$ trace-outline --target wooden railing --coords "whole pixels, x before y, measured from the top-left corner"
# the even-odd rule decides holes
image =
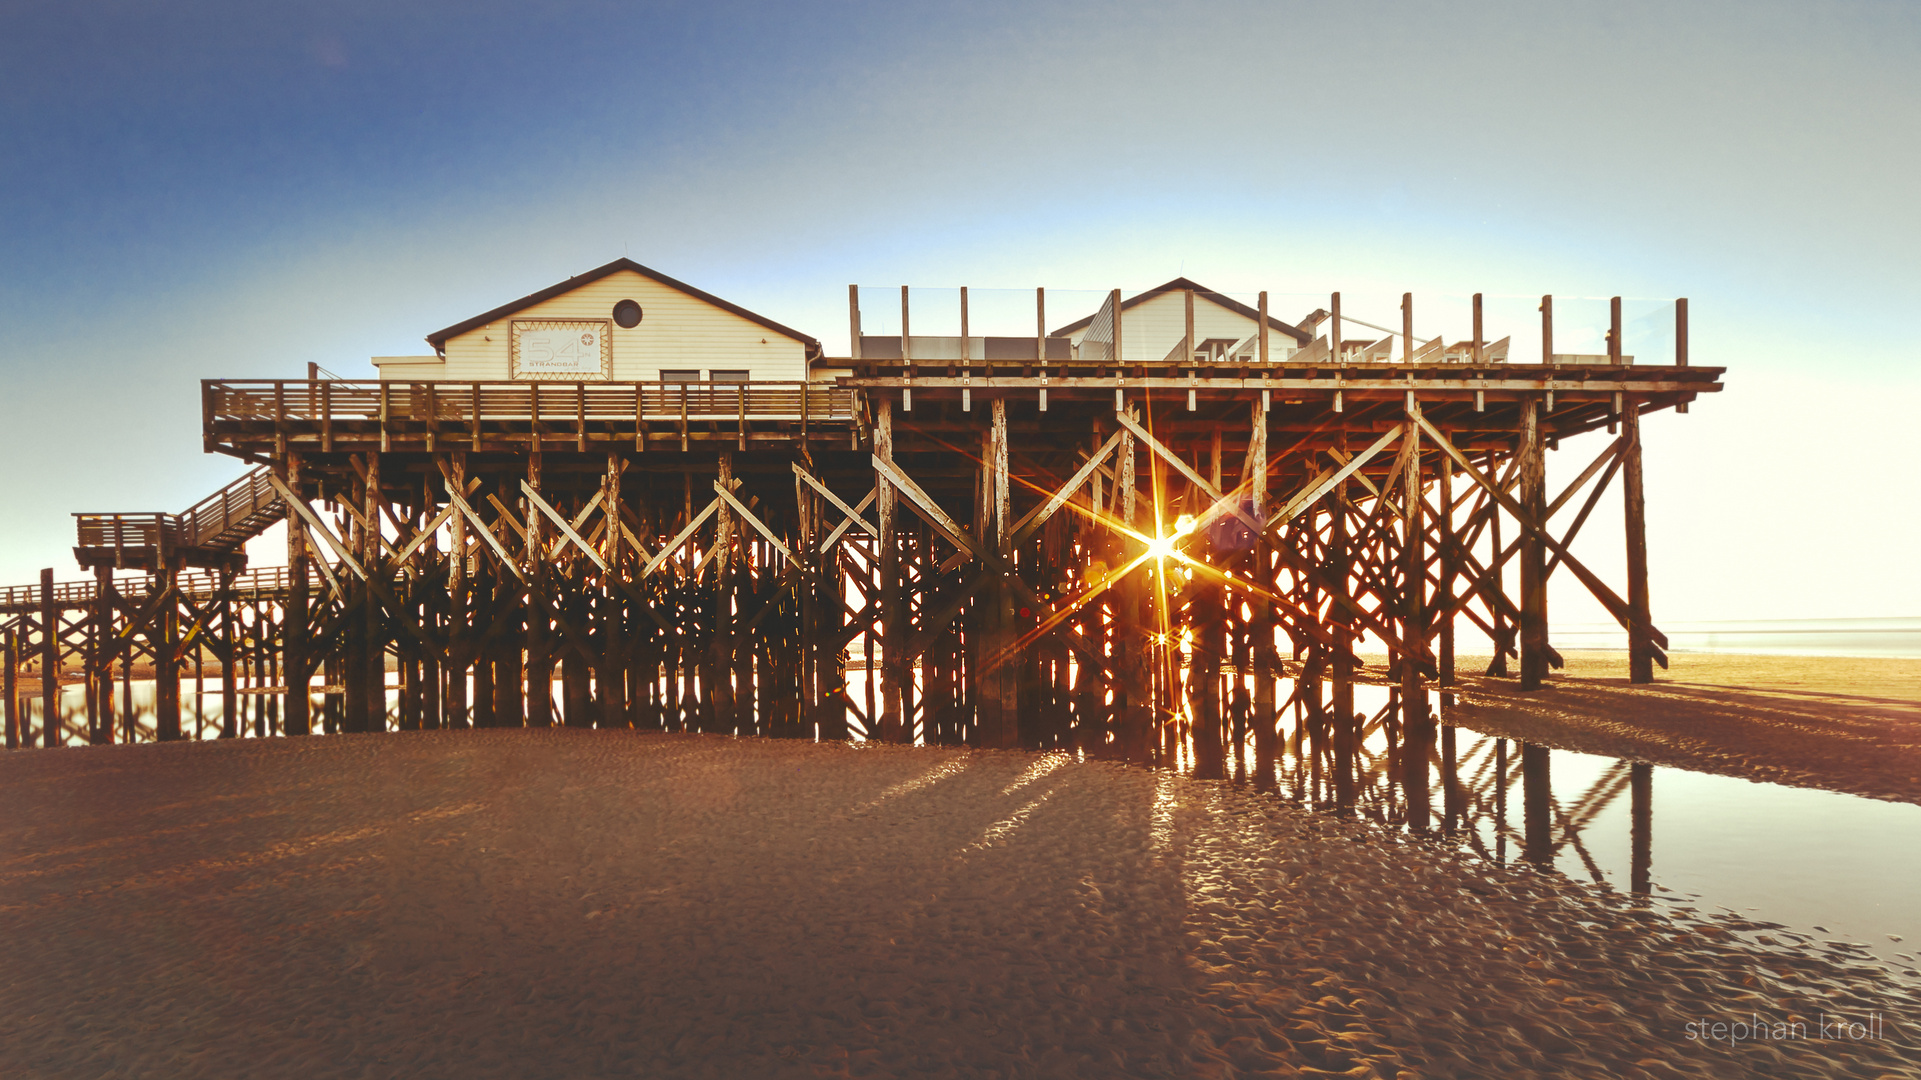
[[[237,597],[256,593],[278,593],[287,589],[290,583],[289,569],[283,565],[251,570],[235,575],[231,588]],[[91,606],[97,598],[97,585],[91,580],[56,582],[53,587],[54,606],[66,609]],[[38,611],[42,603],[41,586],[36,584],[0,588],[0,612]],[[203,599],[215,596],[220,590],[220,575],[212,573],[182,573],[175,576],[177,588],[192,598]],[[131,600],[143,600],[150,595],[153,577],[143,576],[114,578],[114,587],[122,597]],[[310,576],[310,587],[317,594],[328,587],[319,576]]]
[[[207,421],[274,421],[278,423],[366,420],[437,421],[465,425],[476,421],[531,421],[549,423],[664,421],[692,418],[770,420],[847,420],[853,417],[854,391],[823,382],[678,383],[644,382],[424,382],[318,380],[205,380]]]
[[[191,546],[200,547],[230,539],[227,534],[278,507],[280,500],[269,479],[270,470],[259,466],[180,515],[181,534]],[[279,511],[271,515],[277,520]]]
[[[165,550],[217,546],[231,551],[281,515],[277,508],[280,501],[268,478],[270,470],[259,466],[179,515],[157,513],[109,514],[75,513],[78,547],[119,550],[149,548]]]
[[[92,548],[134,549],[151,548],[171,549],[182,546],[181,520],[174,515],[159,513],[136,513],[132,514],[75,514],[78,546]]]

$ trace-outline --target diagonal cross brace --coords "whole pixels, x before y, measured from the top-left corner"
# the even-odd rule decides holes
[[[908,498],[909,507],[936,529],[955,547],[972,555],[987,565],[998,565],[1000,560],[988,557],[983,548],[962,530],[919,485],[902,473],[895,464],[877,455],[871,455],[876,471]]]
[[[1276,516],[1276,524],[1284,524],[1316,502],[1331,489],[1358,470],[1403,434],[1404,425],[1397,425],[1383,434],[1376,442],[1349,460],[1338,470],[1330,474],[1324,474],[1311,483],[1286,504]]]
[[[556,525],[567,539],[576,545],[604,574],[608,569],[608,564],[580,536],[573,525],[569,524],[567,520],[545,501],[525,479],[520,484],[523,494],[527,496],[530,502]]]
[[[1117,413],[1116,418],[1123,427],[1130,431],[1150,449],[1170,464],[1188,480],[1211,498],[1216,505],[1223,506],[1258,535],[1265,531],[1263,526],[1252,518],[1237,504],[1238,500],[1230,501],[1222,492],[1166,447],[1144,428],[1127,416]]]
[[[1537,522],[1515,501],[1495,487],[1460,451],[1424,418],[1417,415],[1415,419],[1436,441],[1438,446],[1452,458],[1472,480],[1486,490],[1525,529],[1537,535],[1609,611],[1624,628],[1630,627],[1633,621],[1632,613],[1625,602],[1568,551],[1566,546],[1551,535],[1543,525]],[[1656,644],[1664,650],[1670,648],[1666,634],[1649,624],[1645,628]]]
[[[862,519],[858,508],[850,507],[827,487],[798,464],[793,462],[792,468],[796,476],[813,488],[850,519],[852,523],[857,524],[871,536],[878,536],[878,528]],[[868,503],[863,500],[861,507],[865,507]],[[869,501],[874,496],[870,492]]]
[[[1084,484],[1118,444],[1123,434],[1117,430],[1094,455],[1089,458],[1073,476],[1047,500],[1015,524],[1009,544],[1010,548],[1019,548]]]
[[[289,490],[281,480],[270,473],[267,477],[270,483],[282,497],[295,511],[357,575],[364,580],[368,578],[367,572],[350,553],[343,542],[315,515],[302,499]]]
[[[456,491],[451,483],[447,481],[445,488],[451,501],[476,528],[477,533],[491,548],[518,580],[525,584],[526,578],[524,573],[494,534],[493,530],[481,519],[462,495]]]
[[[790,564],[794,562],[792,552],[784,542],[779,538],[731,492],[720,481],[716,480],[714,486],[717,495],[735,512],[771,543]]]
[[[820,546],[820,550],[823,554],[831,550],[844,534],[858,522],[865,528],[867,524],[856,516],[845,520],[830,533]],[[875,502],[878,496],[878,488],[870,491],[856,507],[856,511],[864,510]],[[869,535],[877,535],[876,532]]]
[[[682,531],[650,559],[639,576],[643,578],[649,576],[676,551],[690,539],[698,528],[723,504],[717,497],[694,517]]]

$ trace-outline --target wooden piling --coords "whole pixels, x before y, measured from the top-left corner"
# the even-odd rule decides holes
[[[95,597],[92,624],[92,647],[89,652],[90,662],[87,674],[90,690],[90,716],[89,731],[90,743],[111,744],[114,740],[115,721],[114,717],[112,665],[118,644],[114,629],[116,592],[113,585],[112,568],[104,563],[95,564]]]
[[[180,665],[182,654],[180,643],[179,602],[174,593],[176,586],[176,571],[168,567],[154,574],[154,590],[166,598],[154,618],[155,634],[151,640],[154,653],[156,736],[158,741],[173,741],[181,738]]]
[[[1399,682],[1406,750],[1401,756],[1401,780],[1407,801],[1409,826],[1417,831],[1425,831],[1429,824],[1428,761],[1435,733],[1421,667],[1427,662],[1425,589],[1428,560],[1423,496],[1424,486],[1418,401],[1409,394],[1404,475],[1401,490],[1404,501],[1402,586],[1403,590],[1401,671]]]
[[[0,649],[4,649],[4,655],[0,659],[0,694],[5,697],[0,703],[0,708],[4,708],[5,747],[10,750],[17,749],[22,745],[25,726],[21,713],[18,683],[18,672],[20,660],[20,645],[18,631],[8,631],[0,642]]]
[[[1549,665],[1546,578],[1546,547],[1539,531],[1523,527],[1521,559],[1521,690],[1528,691],[1540,689],[1545,681]],[[1519,437],[1521,509],[1537,523],[1543,521],[1546,502],[1544,447],[1539,400],[1530,396],[1521,402],[1521,426]]]
[[[285,724],[288,735],[308,735],[311,730],[310,697],[307,692],[312,672],[308,641],[310,554],[302,521],[292,510],[286,513],[288,586],[283,606],[283,661],[287,682]],[[301,460],[298,454],[289,453],[276,465],[288,490],[298,495],[302,492]]]
[[[40,672],[42,711],[41,735],[44,748],[51,748],[62,745],[62,726],[59,715],[59,684],[61,627],[60,610],[55,601],[52,567],[41,571],[40,586]]]
[[[1641,441],[1638,403],[1628,402],[1622,415],[1622,467],[1629,621],[1628,634],[1630,683],[1646,684],[1653,682],[1654,646],[1649,630],[1651,623]]]
[[[526,531],[523,561],[527,586],[523,617],[525,624],[525,726],[540,728],[553,727],[552,688],[556,655],[553,621],[554,577],[547,554],[547,522],[528,497],[520,500]],[[535,498],[544,491],[544,455],[536,436],[527,459],[526,483]],[[522,681],[519,666],[510,660],[512,684],[518,689]],[[510,611],[520,607],[517,589],[503,606]],[[489,674],[488,683],[491,690],[501,674],[497,671]],[[521,726],[523,720],[517,710],[511,718],[513,726]],[[512,575],[504,565],[501,569],[502,585]],[[507,718],[490,714],[490,722],[498,723]]]

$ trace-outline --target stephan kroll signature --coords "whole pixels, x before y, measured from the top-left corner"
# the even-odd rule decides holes
[[[1814,1039],[1863,1042],[1879,1040],[1884,1037],[1885,1020],[1880,1012],[1872,1012],[1858,1019],[1823,1012],[1812,1022],[1795,1016],[1771,1022],[1754,1013],[1745,1018],[1733,1020],[1712,1020],[1705,1018],[1685,1024],[1686,1038],[1693,1041],[1737,1043],[1749,1041],[1778,1041]]]

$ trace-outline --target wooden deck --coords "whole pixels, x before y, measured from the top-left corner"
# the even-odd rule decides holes
[[[855,392],[830,383],[494,382],[416,382],[312,380],[207,380],[202,382],[203,422],[207,450],[257,454],[262,450],[408,450],[423,451],[572,444],[577,450],[619,442],[639,450],[713,444],[794,446],[811,438],[845,437],[854,419]]]

